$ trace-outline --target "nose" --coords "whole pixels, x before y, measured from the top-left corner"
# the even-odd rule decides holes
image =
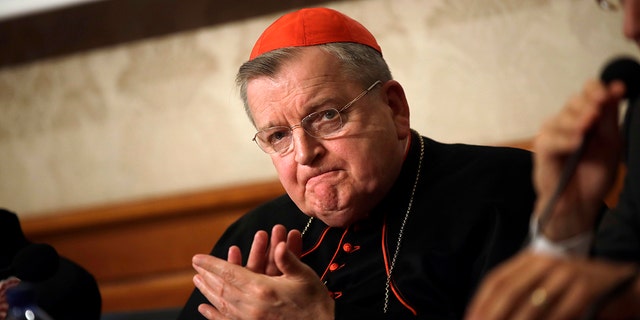
[[[640,1],[633,0],[622,1],[624,18],[623,25],[623,33],[628,39],[636,42],[636,44],[640,46]]]
[[[322,152],[323,148],[321,143],[316,138],[311,136],[304,131],[301,127],[299,127],[293,130],[292,135],[295,160],[298,164],[306,165],[311,164]]]

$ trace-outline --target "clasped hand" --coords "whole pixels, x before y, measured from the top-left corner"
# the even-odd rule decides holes
[[[193,266],[197,273],[193,279],[196,286],[211,304],[201,304],[197,310],[208,319],[306,319],[310,318],[321,319],[333,319],[334,309],[334,302],[330,297],[326,288],[313,270],[299,259],[302,248],[301,232],[294,230],[287,232],[284,226],[278,225],[272,228],[271,238],[265,231],[259,231],[255,235],[246,265],[242,267],[242,257],[240,248],[233,246],[229,248],[227,260],[200,254],[193,257]]]

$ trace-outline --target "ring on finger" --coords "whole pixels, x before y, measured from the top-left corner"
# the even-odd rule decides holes
[[[547,291],[543,288],[537,288],[531,293],[530,298],[530,302],[533,306],[538,307],[539,307],[545,304],[547,297]]]

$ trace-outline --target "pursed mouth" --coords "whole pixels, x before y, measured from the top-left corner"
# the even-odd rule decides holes
[[[308,185],[312,184],[311,185],[323,182],[326,180],[336,178],[340,170],[330,170],[314,175],[313,175],[307,179],[305,184]]]

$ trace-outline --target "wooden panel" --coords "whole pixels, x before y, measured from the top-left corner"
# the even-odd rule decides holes
[[[193,288],[191,258],[195,253],[208,253],[214,244],[228,226],[240,216],[259,204],[283,194],[284,190],[278,182],[267,182],[140,201],[50,214],[22,221],[23,230],[31,241],[51,244],[62,255],[80,264],[95,276],[101,291],[104,312],[140,310],[159,308],[177,307],[183,305]]]
[[[108,228],[92,228],[75,232],[53,235],[45,239],[35,238],[39,241],[44,240],[52,245],[62,254],[74,261],[78,261],[100,281],[109,281],[139,277],[154,273],[170,272],[191,267],[191,257],[196,253],[208,253],[227,226],[247,210],[240,209],[227,211],[196,214],[186,214],[175,217],[144,221],[137,221]]]
[[[127,281],[106,283],[101,286],[101,292],[103,299],[103,310],[120,311],[130,310],[151,309],[162,309],[174,306],[178,307],[183,305],[187,300],[194,287],[192,280],[194,272],[190,271],[183,271],[181,272],[159,275],[156,277],[144,278],[134,281]]]
[[[219,211],[242,207],[249,205],[254,206],[277,195],[283,194],[284,191],[278,181],[265,182],[204,191],[156,198],[124,203],[109,204],[91,208],[62,210],[55,212],[50,212],[22,222],[23,229],[34,237],[44,237],[65,232],[76,232],[80,229],[103,227],[115,227],[119,225],[152,219],[174,216],[181,214],[193,214],[204,210]]]

